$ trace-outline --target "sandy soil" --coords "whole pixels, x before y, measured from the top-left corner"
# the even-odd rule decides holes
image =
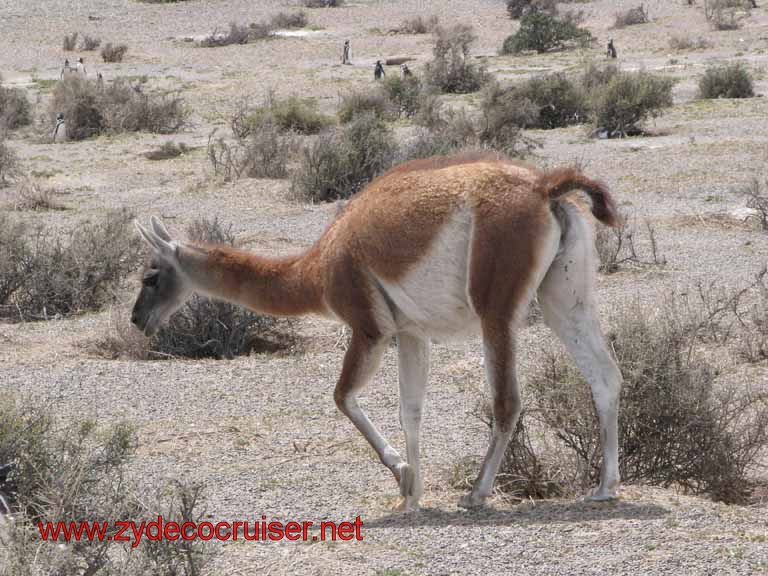
[[[317,34],[217,49],[198,49],[183,38],[202,36],[233,21],[252,22],[297,6],[297,1],[193,0],[175,5],[151,5],[128,0],[6,0],[0,4],[0,70],[6,83],[28,88],[43,123],[51,88],[66,54],[60,49],[63,34],[77,31],[131,47],[123,64],[104,64],[86,52],[90,75],[147,77],[150,89],[179,89],[193,112],[190,126],[178,136],[131,134],[56,145],[45,142],[33,128],[16,131],[10,143],[28,169],[43,173],[47,184],[62,190],[67,211],[15,214],[24,220],[69,228],[110,208],[128,207],[143,219],[158,213],[176,232],[201,215],[219,215],[252,249],[281,254],[309,246],[336,213],[335,205],[307,205],[290,198],[287,181],[249,180],[225,184],[211,179],[202,147],[212,129],[226,130],[228,116],[242,96],[262,97],[267,90],[316,98],[325,112],[336,109],[340,93],[372,82],[372,65],[378,58],[410,55],[416,71],[430,58],[430,37],[381,34],[408,16],[438,14],[444,23],[470,22],[480,34],[475,52],[500,79],[512,80],[547,71],[576,69],[585,58],[602,58],[602,45],[613,36],[624,68],[653,70],[677,78],[674,108],[649,126],[653,136],[617,141],[587,139],[584,126],[533,134],[542,144],[532,160],[546,166],[581,160],[590,175],[605,180],[628,213],[653,222],[667,266],[626,270],[598,281],[606,325],[634,298],[653,303],[672,288],[685,290],[701,279],[736,288],[754,276],[768,254],[768,236],[744,225],[722,225],[722,216],[745,205],[736,189],[763,175],[768,154],[767,99],[695,101],[696,82],[708,64],[742,60],[755,75],[757,93],[768,92],[768,10],[754,10],[739,31],[711,32],[700,10],[658,0],[650,2],[651,24],[610,31],[614,13],[638,3],[604,1],[576,4],[599,41],[591,50],[512,58],[495,55],[503,39],[515,29],[500,0],[351,2],[345,8],[308,11]],[[361,437],[337,411],[331,394],[344,352],[336,325],[310,318],[297,324],[308,343],[305,353],[288,357],[261,355],[226,361],[111,361],[92,356],[84,345],[109,329],[109,311],[70,319],[28,324],[0,324],[0,386],[38,403],[52,401],[60,415],[130,420],[138,427],[141,442],[136,467],[144,478],[189,477],[204,481],[213,519],[343,520],[364,519],[364,542],[221,544],[215,574],[712,574],[743,575],[768,571],[768,502],[735,508],[659,489],[626,486],[619,505],[595,506],[568,500],[513,506],[497,499],[492,511],[469,513],[455,507],[461,493],[448,485],[451,472],[460,459],[480,456],[486,443],[486,426],[471,414],[483,385],[479,340],[434,346],[430,396],[424,422],[425,512],[404,516],[391,512],[398,488]],[[394,350],[389,350],[382,369],[361,400],[378,426],[401,450]],[[525,379],[554,340],[537,324],[521,334],[520,371]],[[199,148],[177,160],[149,163],[141,154],[169,139]],[[672,35],[705,36],[715,44],[708,50],[673,53],[668,44]],[[765,365],[728,367],[754,382],[768,382]],[[343,39],[352,41],[354,67],[338,65]]]

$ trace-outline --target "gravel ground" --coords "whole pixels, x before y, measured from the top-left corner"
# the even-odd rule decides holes
[[[203,147],[212,129],[226,129],[228,115],[242,96],[262,97],[267,90],[315,97],[326,112],[334,111],[341,92],[371,83],[372,63],[383,57],[411,55],[417,72],[430,55],[430,37],[380,34],[409,16],[438,14],[444,23],[471,22],[480,33],[475,52],[500,79],[517,79],[545,71],[576,69],[585,57],[602,57],[601,46],[613,35],[624,69],[650,69],[676,77],[675,108],[648,126],[654,135],[620,141],[588,140],[583,127],[532,133],[542,144],[532,161],[546,166],[581,160],[588,174],[605,180],[629,214],[653,222],[667,266],[626,270],[600,279],[599,288],[607,326],[633,301],[657,302],[672,289],[686,290],[700,280],[734,288],[751,279],[766,259],[768,236],[727,216],[745,202],[734,190],[756,178],[763,179],[768,150],[767,100],[696,102],[696,81],[710,63],[734,59],[745,61],[755,75],[757,93],[768,93],[766,74],[768,10],[755,10],[738,31],[711,33],[699,9],[661,0],[648,3],[653,23],[610,31],[615,12],[638,3],[599,1],[577,4],[600,43],[591,50],[514,58],[496,56],[496,49],[516,25],[506,18],[501,0],[350,2],[346,8],[307,11],[318,34],[218,49],[198,49],[183,40],[223,28],[231,21],[249,23],[298,6],[295,1],[195,0],[166,6],[125,0],[4,0],[0,5],[0,70],[6,83],[27,87],[42,118],[51,94],[45,81],[59,77],[62,35],[76,30],[131,47],[123,64],[103,64],[87,53],[90,74],[100,71],[108,78],[147,75],[150,88],[180,89],[193,112],[191,126],[178,136],[129,134],[55,146],[45,142],[37,128],[16,132],[10,142],[27,168],[49,175],[46,183],[61,190],[67,211],[17,214],[17,218],[66,228],[115,207],[130,207],[142,219],[157,213],[177,232],[198,216],[217,214],[250,246],[265,253],[285,253],[309,246],[338,211],[336,205],[303,205],[290,197],[288,182],[261,180],[221,183],[209,177]],[[364,542],[220,544],[214,574],[321,574],[751,574],[768,571],[768,503],[763,499],[744,507],[730,507],[667,490],[628,485],[619,504],[598,507],[573,500],[511,505],[498,498],[492,511],[470,513],[456,508],[460,492],[448,484],[454,466],[463,458],[481,456],[486,442],[485,425],[472,415],[483,386],[479,340],[435,345],[430,394],[424,424],[425,511],[407,517],[389,511],[398,496],[395,483],[351,425],[336,411],[331,394],[344,351],[339,327],[319,319],[302,320],[297,329],[306,343],[302,355],[256,356],[221,362],[103,360],[88,351],[87,343],[104,335],[110,328],[109,311],[45,323],[0,324],[0,386],[35,402],[52,402],[59,415],[131,420],[141,433],[136,472],[147,480],[184,476],[205,481],[209,512],[214,519],[340,520],[364,519]],[[382,369],[361,400],[378,426],[401,450],[394,350],[389,350]],[[554,340],[537,324],[521,334],[520,373],[528,375]],[[147,162],[141,154],[170,139],[198,148],[183,157],[165,162]],[[715,45],[704,51],[672,53],[667,44],[672,35],[707,36]],[[768,383],[766,365],[726,365],[725,377]],[[352,39],[354,67],[338,65],[341,43]],[[126,303],[133,295],[131,286],[122,295]]]

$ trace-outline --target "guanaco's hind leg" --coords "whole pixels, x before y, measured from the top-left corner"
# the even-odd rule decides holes
[[[521,409],[520,389],[516,375],[514,343],[514,337],[511,324],[505,321],[483,321],[482,331],[484,348],[484,361],[487,380],[490,388],[494,422],[491,441],[477,479],[470,493],[461,498],[459,506],[466,508],[476,508],[484,505],[486,499],[491,493],[494,481],[509,441],[516,426]]]
[[[587,223],[580,219],[573,219],[562,250],[553,262],[539,289],[539,300],[545,321],[563,342],[577,366],[584,375],[590,385],[600,423],[600,436],[603,455],[600,484],[590,499],[595,500],[609,500],[617,498],[620,479],[618,465],[618,416],[621,374],[606,344],[600,325],[594,291],[595,273],[592,232]]]
[[[423,485],[420,464],[419,439],[420,427],[429,369],[429,344],[425,339],[404,333],[398,335],[398,356],[400,403],[400,420],[405,436],[407,463],[401,465],[400,489],[402,500],[398,508],[404,511],[417,510],[423,491]]]

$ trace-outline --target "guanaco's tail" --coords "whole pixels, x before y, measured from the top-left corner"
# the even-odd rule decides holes
[[[610,193],[603,183],[590,179],[574,168],[562,168],[546,172],[541,178],[539,185],[544,193],[552,200],[558,200],[577,190],[583,191],[590,197],[592,204],[591,211],[596,218],[607,226],[615,227],[619,225],[620,219],[616,205]]]

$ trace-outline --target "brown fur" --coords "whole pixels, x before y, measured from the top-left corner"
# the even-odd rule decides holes
[[[615,204],[604,185],[587,178],[575,169],[560,169],[547,172],[490,153],[474,153],[422,159],[404,163],[379,177],[353,199],[312,248],[303,255],[272,260],[225,247],[208,248],[208,264],[217,283],[229,278],[227,291],[251,307],[278,315],[332,312],[347,324],[374,339],[381,335],[372,312],[374,288],[370,273],[388,281],[397,281],[422,260],[447,220],[457,211],[464,208],[472,209],[474,225],[471,249],[469,291],[473,307],[481,317],[512,319],[530,287],[541,241],[548,231],[551,201],[558,201],[579,188],[592,198],[592,212],[600,221],[613,226],[618,220]]]
[[[607,226],[615,227],[619,225],[620,219],[616,205],[606,187],[603,183],[587,178],[577,170],[573,168],[561,168],[544,174],[541,178],[538,185],[541,191],[553,200],[557,200],[566,195],[578,189],[584,191],[592,199],[592,214]]]

